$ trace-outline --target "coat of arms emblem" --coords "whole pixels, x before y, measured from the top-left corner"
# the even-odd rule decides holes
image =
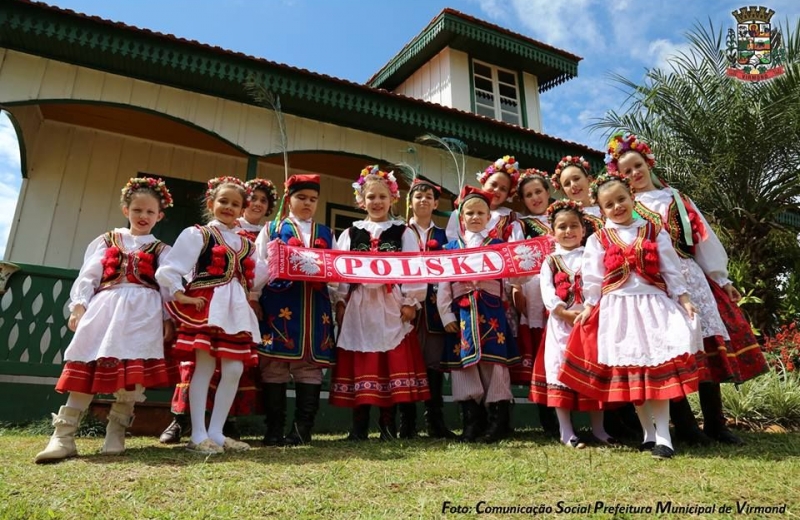
[[[785,59],[785,52],[781,45],[781,35],[777,28],[773,28],[770,21],[776,11],[763,7],[743,7],[731,13],[737,21],[736,30],[729,28],[726,40],[726,54],[729,64],[727,75],[746,81],[759,81],[769,79],[783,74],[784,70],[782,65]]]

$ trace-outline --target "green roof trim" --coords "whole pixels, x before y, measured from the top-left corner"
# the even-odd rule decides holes
[[[468,144],[470,156],[491,160],[511,152],[528,167],[550,169],[563,155],[585,155],[597,169],[602,167],[602,153],[582,145],[465,112],[301,69],[190,41],[22,0],[0,2],[0,46],[77,65],[234,101],[255,105],[242,86],[246,79],[252,77],[279,96],[284,113],[408,141],[426,133],[457,138]]]
[[[577,76],[579,57],[479,20],[450,9],[446,9],[366,83],[372,87],[393,90],[425,63],[447,46],[470,53],[474,58],[517,71],[529,72],[539,77],[539,91],[543,92]]]

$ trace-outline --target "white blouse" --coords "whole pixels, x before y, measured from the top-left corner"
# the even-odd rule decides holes
[[[731,283],[728,277],[728,256],[721,242],[703,215],[697,208],[693,201],[689,200],[691,207],[699,215],[708,236],[696,245],[694,258],[697,263],[708,276],[722,287]],[[636,194],[636,199],[649,209],[661,215],[662,221],[666,223],[670,206],[674,199],[672,188],[662,188]]]
[[[583,293],[585,305],[596,305],[601,296],[602,284],[606,269],[603,263],[605,252],[598,237],[598,233],[589,238],[585,247],[582,260]],[[685,280],[680,268],[680,260],[672,245],[669,235],[663,229],[658,233],[656,241],[658,249],[660,274],[666,283],[670,297],[676,297],[687,292]],[[621,287],[613,292],[618,295],[659,294],[663,292],[635,272],[631,272],[630,276]],[[647,224],[646,220],[636,219],[629,226],[621,226],[608,219],[605,223],[605,227],[616,231],[621,241],[627,245],[631,244],[637,237],[639,228]]]

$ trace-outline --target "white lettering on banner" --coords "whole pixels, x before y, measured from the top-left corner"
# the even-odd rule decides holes
[[[388,253],[330,250],[289,246],[275,239],[268,246],[268,264],[270,280],[280,279],[356,283],[434,283],[444,281],[472,281],[512,277],[522,277],[537,274],[546,255],[552,251],[552,239],[548,237],[539,237],[522,242],[497,244],[478,248],[408,253],[409,252]]]

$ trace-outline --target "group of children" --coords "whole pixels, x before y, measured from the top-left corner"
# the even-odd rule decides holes
[[[514,157],[502,157],[477,176],[482,188],[464,187],[445,230],[432,223],[442,188],[418,176],[409,187],[408,200],[413,217],[407,222],[392,216],[400,194],[396,178],[376,165],[362,170],[353,186],[357,205],[367,214],[336,238],[329,227],[313,221],[321,189],[319,175],[290,176],[275,219],[262,226],[278,202],[275,188],[268,180],[211,179],[206,195],[207,223],[184,229],[171,249],[150,233],[172,201],[164,182],[150,178],[132,178],[122,191],[122,209],[130,228],[109,231],[91,243],[71,293],[69,326],[75,333],[57,389],[70,395],[53,420],[55,432],[35,462],[57,461],[77,454],[73,436],[95,393],[115,394],[102,452],[122,454],[135,403],[143,401],[145,388],[177,383],[172,405],[176,418],[161,437],[162,442],[177,442],[182,434],[190,437],[186,449],[205,454],[247,450],[251,445],[237,440],[229,415],[263,412],[266,418],[265,446],[309,444],[319,404],[324,369],[331,368],[329,404],[352,409],[351,441],[368,439],[371,406],[377,407],[381,440],[417,436],[416,402],[424,401],[428,436],[456,438],[444,421],[442,387],[445,372],[450,374],[453,398],[463,409],[462,440],[496,442],[511,435],[512,384],[530,384],[529,399],[537,405],[541,425],[569,448],[586,447],[570,421],[572,411],[589,411],[594,443],[618,445],[608,420],[632,405],[643,431],[640,449],[662,459],[675,454],[669,430],[670,413],[678,435],[689,442],[742,442],[725,427],[718,383],[745,381],[768,370],[762,354],[736,304],[740,296],[727,277],[727,256],[714,232],[691,201],[653,176],[654,159],[647,144],[632,134],[616,134],[609,143],[606,172],[594,178],[583,157],[563,157],[552,176],[536,169],[521,171]],[[538,276],[431,284],[325,283],[267,279],[268,243],[276,239],[296,247],[362,251],[378,254],[475,248],[548,236],[553,244]],[[705,431],[699,429],[684,396],[699,390]],[[295,419],[285,435],[287,383],[295,382]],[[527,211],[521,216],[503,205],[518,192]]]

